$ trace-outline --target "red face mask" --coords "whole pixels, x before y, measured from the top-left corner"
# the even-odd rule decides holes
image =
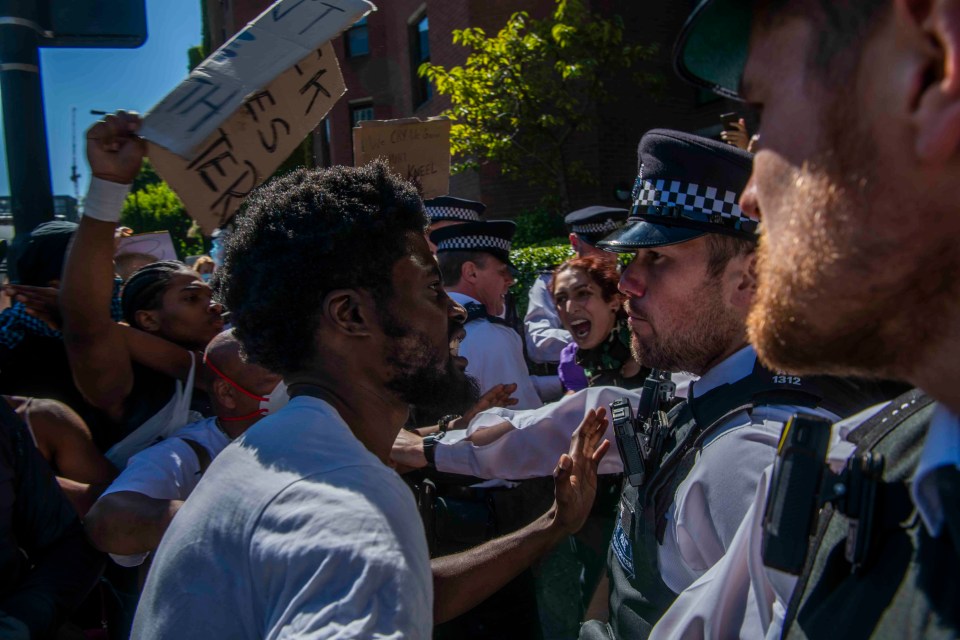
[[[203,363],[218,376],[244,395],[259,402],[259,408],[255,411],[242,416],[230,417],[220,417],[224,421],[240,421],[263,417],[278,410],[287,404],[289,399],[285,383],[281,380],[268,396],[260,396],[249,391],[218,369],[206,356]]]

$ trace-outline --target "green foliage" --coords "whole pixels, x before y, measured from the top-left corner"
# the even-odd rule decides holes
[[[515,283],[510,290],[515,300],[519,317],[523,317],[526,313],[529,289],[539,273],[545,270],[551,270],[573,256],[573,251],[569,243],[550,246],[521,248],[512,250],[510,256],[511,262],[516,271]]]
[[[208,53],[206,49],[201,45],[197,45],[189,48],[187,52],[188,54],[188,71],[191,71],[195,68],[207,57]]]
[[[533,246],[550,246],[564,243],[566,234],[564,222],[560,216],[545,209],[541,208],[532,211],[524,212],[515,218],[517,229],[512,241],[512,245],[517,248]]]
[[[142,189],[133,191],[128,195],[121,213],[120,224],[131,228],[137,233],[156,231],[169,231],[178,254],[181,259],[189,255],[205,253],[209,249],[204,238],[198,233],[195,224],[187,215],[183,204],[170,187],[163,181],[156,183],[148,184]]]
[[[479,27],[453,31],[453,42],[472,50],[464,66],[448,68],[426,62],[418,71],[433,83],[438,93],[450,96],[452,107],[444,113],[453,120],[450,149],[459,160],[453,167],[454,172],[476,167],[482,162],[498,162],[504,174],[543,187],[551,194],[543,204],[558,212],[568,211],[569,189],[574,184],[591,184],[595,181],[582,162],[566,153],[565,146],[573,134],[594,128],[597,118],[597,104],[612,99],[608,85],[616,73],[654,56],[657,47],[625,43],[623,21],[618,17],[608,19],[590,12],[582,0],[559,0],[551,17],[536,21],[524,12],[514,13],[497,35],[489,36]],[[649,74],[634,73],[634,82],[653,88],[661,79]]]
[[[163,181],[156,172],[147,158],[143,158],[141,170],[134,179],[131,188],[131,192],[143,190],[149,185],[162,183]]]

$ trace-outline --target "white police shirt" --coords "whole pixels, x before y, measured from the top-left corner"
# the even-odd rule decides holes
[[[765,468],[772,464],[783,425],[795,412],[804,411],[835,421],[840,418],[828,411],[781,405],[755,407],[751,412],[742,411],[727,417],[706,440],[691,471],[679,486],[667,514],[667,527],[662,545],[658,546],[658,562],[665,584],[678,594],[723,557],[752,502],[757,484]],[[613,387],[592,387],[571,395],[538,411],[487,410],[474,418],[465,434],[449,435],[435,449],[435,459],[438,470],[490,478],[523,479],[551,474],[561,454],[568,450],[571,436],[589,409],[610,404],[615,398],[628,397],[636,410],[640,394]],[[735,382],[750,375],[756,363],[756,352],[748,345],[721,362],[699,379],[688,383],[691,397],[698,397],[721,385]],[[612,446],[600,464],[600,474],[622,472],[622,462]],[[489,427],[500,432],[500,437],[490,442],[479,432]],[[632,559],[615,554],[616,560],[630,565]],[[626,554],[627,545],[619,551]]]
[[[459,353],[468,360],[466,373],[477,379],[482,394],[498,384],[517,383],[517,388],[513,396],[518,400],[517,409],[531,409],[540,407],[542,402],[534,382],[528,372],[520,336],[512,329],[505,325],[492,323],[485,319],[479,319],[465,324],[466,336],[461,343]],[[450,298],[463,305],[470,303],[482,304],[474,298],[457,292],[449,292]]]
[[[562,325],[555,303],[549,289],[552,274],[540,274],[534,281],[529,291],[527,312],[524,318],[524,326],[528,357],[535,363],[559,363],[561,351],[572,342],[572,336]]]
[[[651,638],[775,638],[780,638],[787,605],[797,582],[797,577],[765,566],[762,557],[763,518],[773,467],[772,463],[762,472],[748,509],[723,557],[683,591],[652,631]],[[890,403],[884,402],[836,423],[833,428],[827,459],[834,471],[840,471],[856,448],[847,439],[848,435]]]

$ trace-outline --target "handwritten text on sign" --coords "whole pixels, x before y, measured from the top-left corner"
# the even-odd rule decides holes
[[[155,168],[183,200],[188,213],[208,235],[228,221],[248,194],[270,176],[322,119],[346,90],[332,45],[328,43],[302,60],[263,89],[249,96],[238,111],[203,141],[193,159],[189,161],[151,142],[148,154]]]
[[[422,196],[427,199],[447,194],[449,190],[450,160],[450,121],[442,118],[430,119],[423,121],[413,118],[399,120],[381,121],[362,121],[359,127],[353,129],[355,164],[359,166],[382,156],[387,159],[394,172],[409,180],[418,180],[422,188]]]
[[[201,143],[238,109],[248,95],[266,86],[278,76],[376,7],[365,0],[279,0],[192,71],[190,75],[147,114],[141,132],[143,137],[186,158],[194,159]]]

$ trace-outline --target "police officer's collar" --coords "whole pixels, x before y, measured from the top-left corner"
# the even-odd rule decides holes
[[[690,384],[689,398],[697,398],[722,385],[732,383],[749,376],[754,369],[757,358],[756,352],[752,346],[748,344],[713,367],[697,380]]]

